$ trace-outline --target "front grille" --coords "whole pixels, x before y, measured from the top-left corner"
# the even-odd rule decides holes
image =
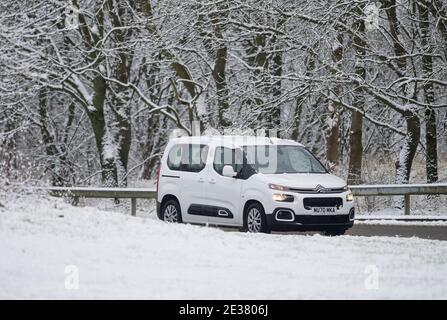
[[[341,224],[346,224],[351,222],[349,219],[349,215],[296,215],[295,218],[295,222],[298,223],[305,225],[320,225]]]
[[[304,208],[307,210],[311,210],[311,208],[316,207],[337,207],[337,210],[338,209],[343,206],[343,202],[342,198],[336,197],[316,197],[314,198],[304,198],[303,201]]]
[[[346,191],[348,189],[344,188],[323,188],[318,190],[314,189],[309,189],[293,188],[289,188],[290,191],[299,193],[308,194],[319,194],[338,193],[342,193]]]

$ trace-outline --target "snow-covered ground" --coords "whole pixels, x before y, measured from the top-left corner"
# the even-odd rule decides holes
[[[326,298],[331,299],[398,298],[447,299],[447,242],[407,238],[369,237],[326,237],[319,235],[256,235],[197,226],[167,224],[153,218],[153,214],[141,214],[136,218],[117,212],[107,211],[93,207],[73,207],[62,200],[33,195],[9,196],[1,198],[4,208],[0,207],[0,298],[90,298],[237,299],[277,299]]]

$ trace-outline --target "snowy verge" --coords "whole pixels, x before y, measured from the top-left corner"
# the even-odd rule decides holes
[[[235,232],[225,232],[216,228],[169,224],[153,219],[152,214],[135,218],[118,212],[110,212],[91,207],[72,207],[61,199],[26,195],[2,200],[5,207],[0,210],[0,299],[30,298],[86,299],[99,298],[199,299],[333,299],[398,298],[447,299],[447,242],[409,238],[367,237],[344,236],[340,237],[324,237],[320,235],[257,235]]]

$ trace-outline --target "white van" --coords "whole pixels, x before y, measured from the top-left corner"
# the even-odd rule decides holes
[[[196,136],[175,138],[170,140],[163,155],[158,173],[157,190],[157,215],[162,220],[170,222],[179,222],[239,227],[250,232],[291,231],[322,231],[329,235],[341,235],[354,224],[354,199],[344,180],[330,174],[311,152],[302,145],[290,140],[241,136]]]

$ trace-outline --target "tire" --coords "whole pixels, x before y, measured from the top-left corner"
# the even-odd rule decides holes
[[[343,229],[329,229],[323,232],[323,235],[328,236],[339,236],[344,235],[347,229],[341,228]]]
[[[182,223],[182,219],[180,207],[177,201],[175,200],[168,200],[167,202],[163,204],[161,211],[161,217],[163,221],[174,223]]]
[[[244,214],[244,230],[253,233],[270,233],[270,230],[267,225],[266,217],[264,209],[259,203],[254,203],[249,206]]]

